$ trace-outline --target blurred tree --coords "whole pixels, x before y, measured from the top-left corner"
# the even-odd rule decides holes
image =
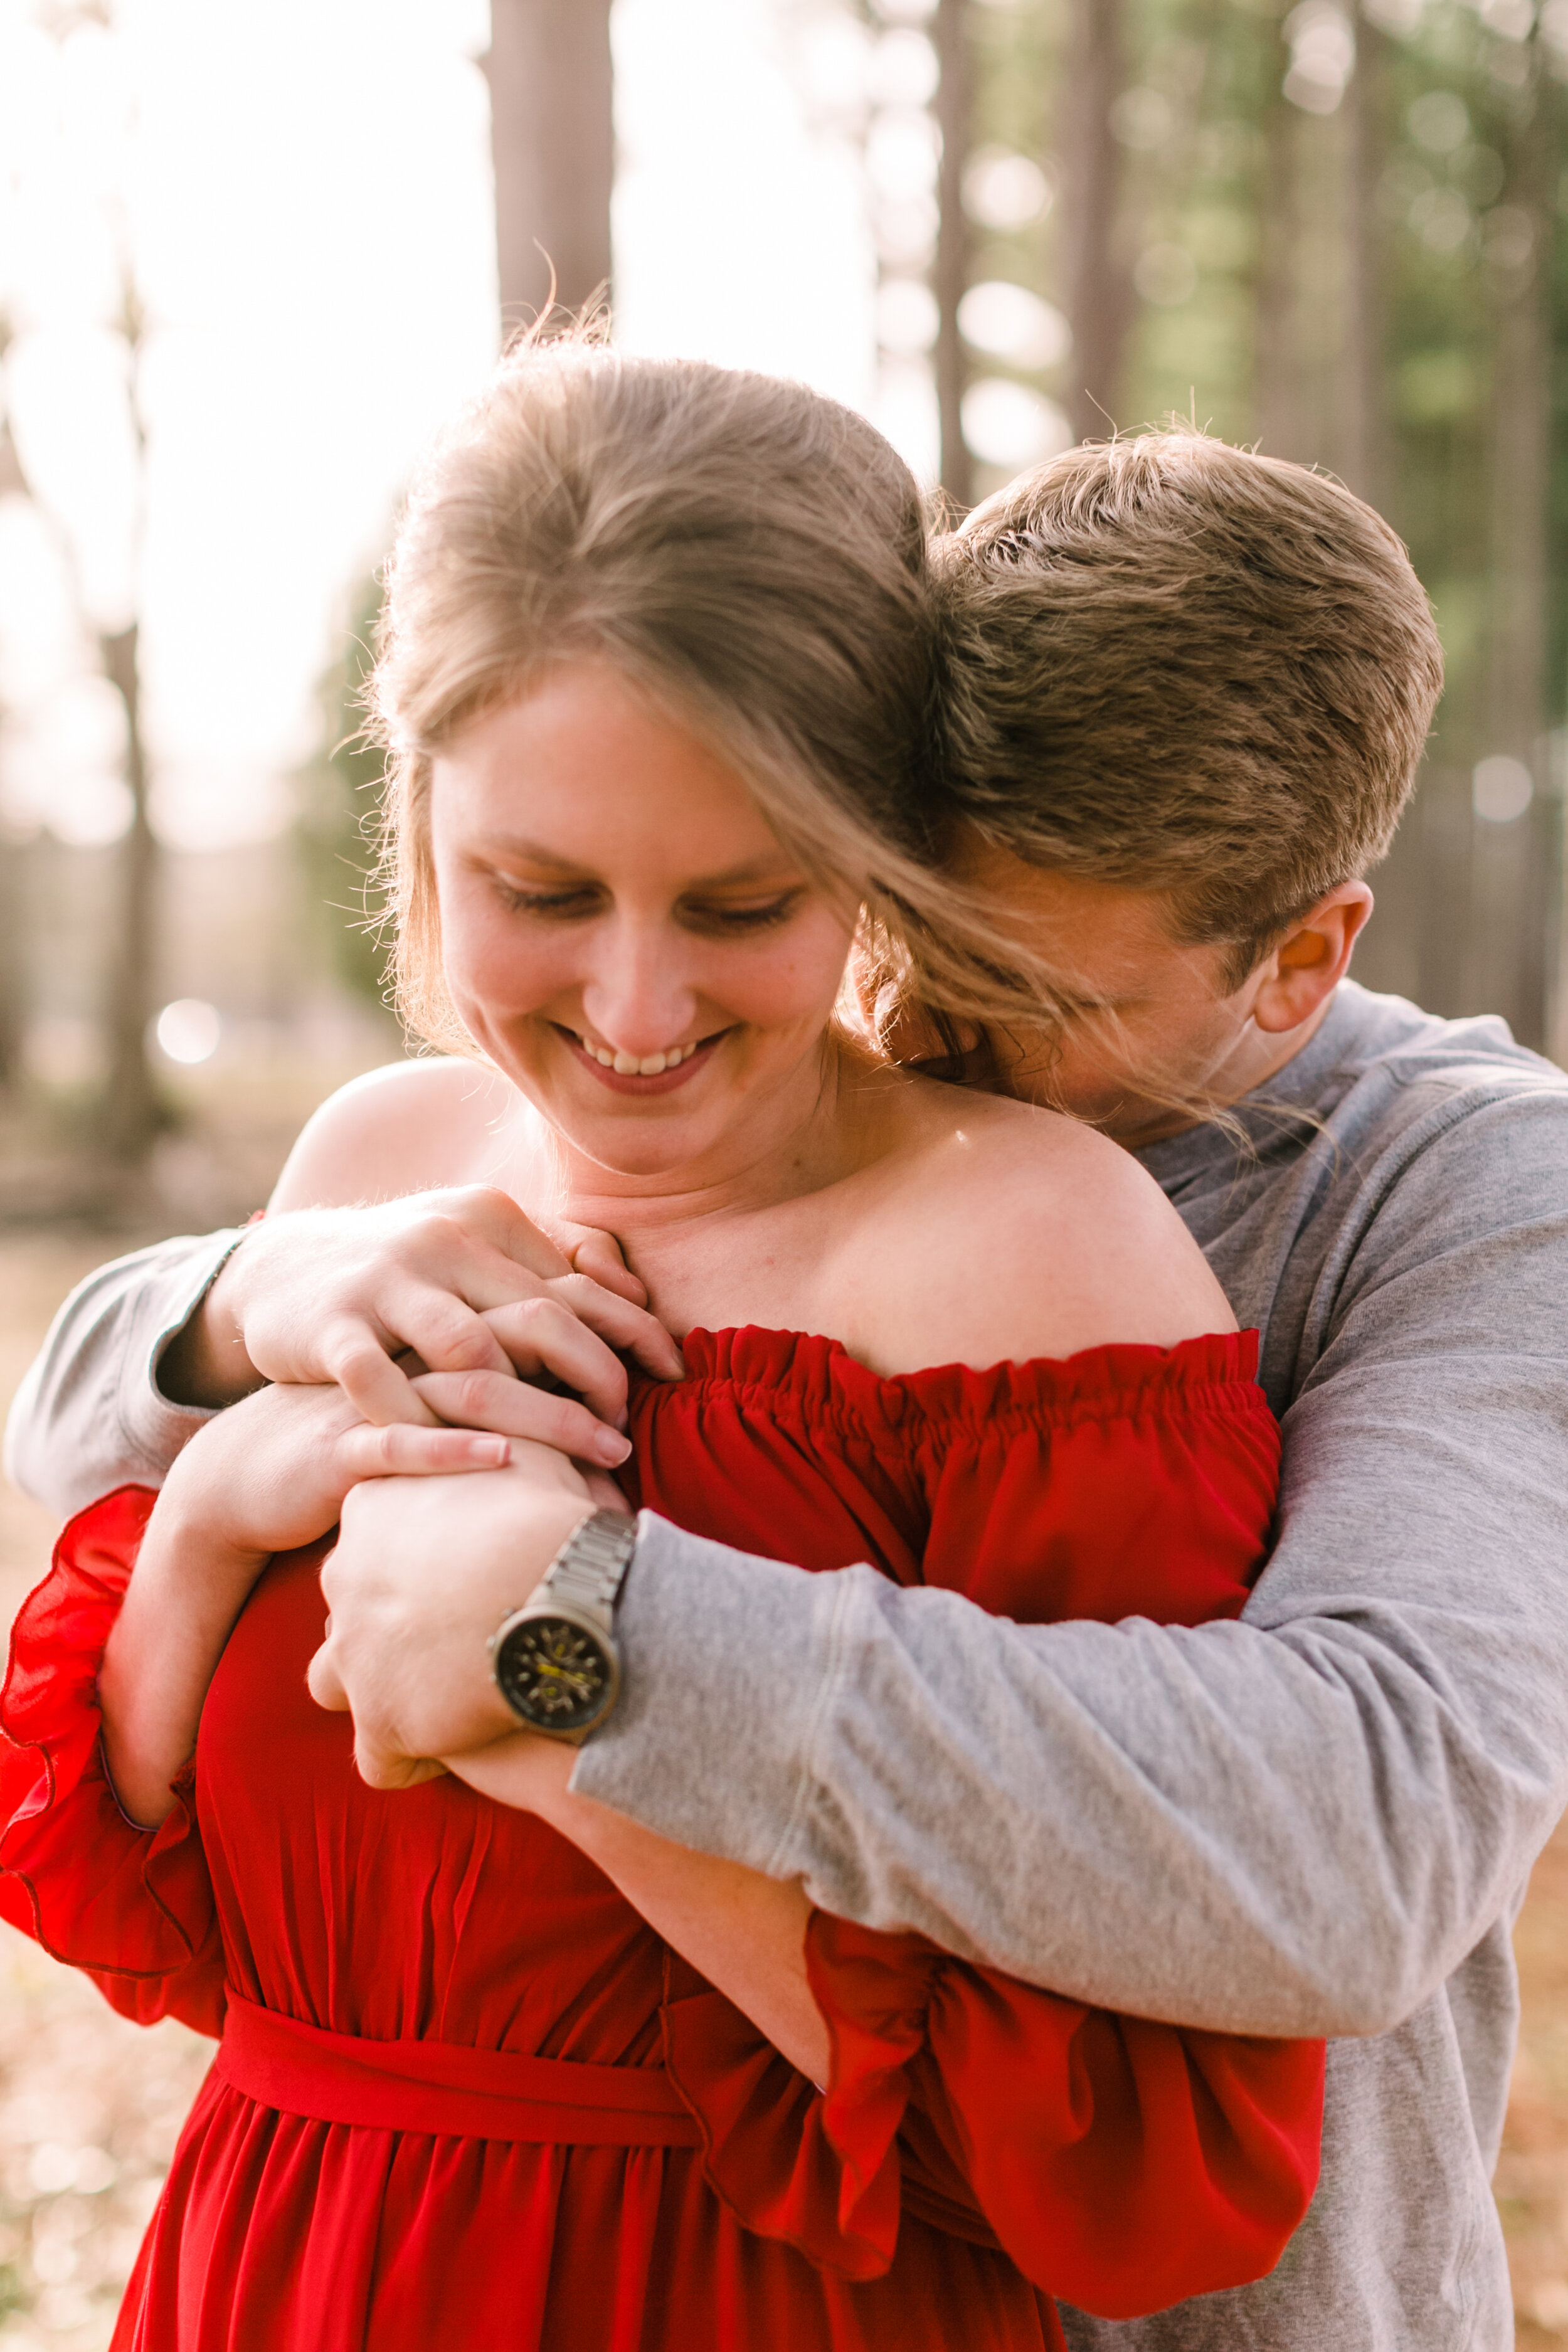
[[[111,1161],[132,1166],[142,1159],[169,1115],[153,1076],[146,1038],[155,1004],[155,920],[159,853],[150,820],[148,761],[142,720],[138,624],[134,617],[115,631],[94,626],[80,584],[75,550],[54,517],[36,497],[6,419],[0,423],[0,488],[27,497],[47,523],[72,586],[80,626],[102,673],[120,698],[125,726],[123,770],[132,816],[119,853],[115,920],[103,967],[100,1024],[106,1045],[106,1075],[91,1117],[94,1141]],[[131,423],[136,455],[139,518],[145,479],[146,443],[139,403],[139,371],[145,322],[129,269],[124,269],[120,330],[128,349]],[[15,1073],[25,1010],[21,1001],[25,963],[16,922],[0,956],[0,1069]],[[0,859],[8,870],[1,879],[10,906],[18,906],[17,849],[0,835]]]
[[[956,508],[966,509],[973,499],[973,467],[963,425],[963,404],[969,370],[959,319],[960,306],[970,281],[971,231],[963,199],[964,182],[973,143],[974,63],[971,33],[972,0],[937,0],[934,26],[939,76],[934,107],[942,142],[938,184],[938,228],[932,274],[938,317],[934,360],[940,436],[940,481]]]
[[[553,299],[575,310],[608,289],[612,275],[610,212],[614,168],[610,0],[491,0],[491,45],[484,63],[490,91],[499,280],[503,328],[509,333],[531,321]]]
[[[1070,33],[1062,89],[1059,134],[1063,170],[1064,246],[1061,270],[1063,302],[1074,344],[1066,404],[1075,439],[1100,437],[1120,414],[1123,350],[1131,316],[1132,290],[1118,235],[1121,176],[1120,147],[1112,128],[1112,110],[1124,90],[1124,0],[1070,0]]]
[[[106,961],[103,1017],[109,1065],[96,1119],[99,1139],[111,1160],[131,1165],[142,1160],[168,1115],[153,1077],[148,1052],[148,1034],[156,1005],[156,903],[160,849],[150,821],[148,766],[142,723],[138,624],[134,620],[121,630],[98,635],[102,671],[121,700],[126,730],[124,772],[132,801],[132,821],[120,846],[116,928]]]
[[[0,1093],[14,1089],[21,1074],[24,1036],[26,1017],[26,895],[22,877],[23,844],[10,834],[0,810]],[[27,496],[27,487],[6,413],[0,409],[0,501],[9,496]],[[10,338],[7,320],[0,314],[0,367]]]
[[[100,667],[121,699],[125,727],[124,775],[132,803],[132,820],[120,848],[115,929],[106,959],[102,1020],[109,1065],[95,1121],[99,1141],[111,1160],[130,1166],[142,1161],[169,1115],[153,1074],[147,1039],[156,1003],[156,913],[161,852],[151,824],[149,767],[142,718],[139,623],[134,617],[118,630],[94,632]],[[144,519],[147,444],[140,396],[141,366],[145,337],[145,317],[128,263],[122,268],[120,330],[129,352],[129,403],[137,470],[137,540]]]
[[[1347,330],[1344,356],[1342,471],[1350,487],[1381,511],[1388,495],[1384,358],[1384,219],[1377,202],[1386,148],[1383,37],[1377,26],[1363,18],[1356,28],[1354,59],[1346,90],[1349,153],[1345,186],[1348,207],[1349,281]]]

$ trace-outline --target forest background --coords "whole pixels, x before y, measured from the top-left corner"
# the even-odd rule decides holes
[[[335,1083],[404,1049],[384,1004],[366,892],[376,768],[353,737],[398,487],[426,433],[554,289],[569,307],[609,293],[622,342],[794,373],[864,408],[960,509],[1056,449],[1179,414],[1196,426],[1333,471],[1392,518],[1435,602],[1449,677],[1416,798],[1385,867],[1357,975],[1447,1013],[1501,1013],[1524,1040],[1568,1061],[1563,868],[1568,766],[1568,0],[0,0],[0,1404],[68,1283],[114,1249],[258,1207],[300,1118]],[[204,2049],[171,2027],[140,2038],[14,1939],[0,1964],[0,2347],[96,2352]],[[1568,2336],[1568,1848],[1551,1848],[1521,1926],[1527,2028],[1500,2185],[1526,2343]],[[0,1599],[8,1610],[46,1557],[46,1517],[13,1496],[0,1506]]]

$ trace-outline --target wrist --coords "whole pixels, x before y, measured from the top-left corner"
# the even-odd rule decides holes
[[[171,1338],[158,1360],[156,1378],[159,1390],[173,1404],[219,1410],[238,1402],[266,1384],[246,1349],[243,1320],[244,1278],[240,1266],[250,1244],[247,1236],[232,1250],[185,1324]]]
[[[615,1629],[616,1604],[636,1548],[637,1524],[623,1511],[600,1508],[573,1526],[528,1601],[502,1621],[488,1645],[496,1685],[521,1728],[575,1748],[600,1727],[614,1711],[620,1689],[621,1664]]]

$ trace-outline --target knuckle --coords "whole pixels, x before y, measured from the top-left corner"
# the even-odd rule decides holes
[[[335,1379],[345,1385],[353,1380],[374,1377],[387,1360],[384,1350],[362,1329],[345,1337],[330,1349],[327,1360]]]
[[[492,1387],[496,1376],[486,1371],[475,1370],[458,1376],[453,1394],[453,1413],[458,1418],[478,1418],[491,1407],[492,1400]]]

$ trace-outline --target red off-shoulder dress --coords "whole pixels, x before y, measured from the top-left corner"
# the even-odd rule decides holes
[[[1305,2210],[1316,2179],[1322,2047],[1235,2038],[1113,2016],[945,1956],[916,1936],[877,1934],[816,1913],[806,1954],[835,2053],[825,2095],[795,2072],[552,1829],[445,1778],[405,1793],[374,1793],[353,1770],[350,1724],[309,1701],[303,1674],[323,1629],[318,1547],[277,1559],[258,1583],[217,1667],[175,1809],[155,1834],[125,1822],[101,1769],[94,1677],[153,1498],[124,1488],[77,1518],[16,1626],[0,1749],[0,1909],[142,2021],[171,2012],[223,2039],[148,2231],[113,2342],[139,2352],[1011,2352],[1061,2344],[1052,2297],[1126,2316],[1267,2273]],[[941,1585],[1022,1621],[1143,1616],[1186,1624],[1238,1612],[1261,1557],[1276,1488],[1278,1433],[1255,1382],[1251,1336],[1096,1349],[1066,1361],[878,1379],[825,1339],[749,1330],[689,1337],[683,1384],[638,1384],[632,1407],[636,1499],[689,1528],[817,1570],[868,1559],[901,1582]]]

